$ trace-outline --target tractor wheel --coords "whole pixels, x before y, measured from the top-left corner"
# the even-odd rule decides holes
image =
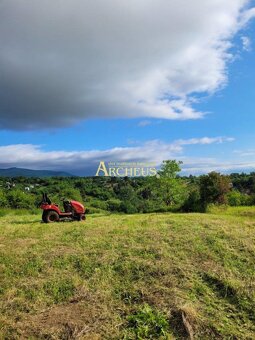
[[[45,212],[45,217],[43,213],[43,221],[46,223],[58,222],[59,220],[59,215],[56,211],[50,210]]]
[[[78,221],[84,221],[86,218],[85,214],[80,214],[78,217]]]
[[[43,211],[42,217],[42,221],[45,223],[47,223],[47,219],[46,219],[48,211]]]

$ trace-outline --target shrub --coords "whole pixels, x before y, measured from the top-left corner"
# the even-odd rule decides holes
[[[190,190],[188,196],[183,205],[182,210],[186,212],[199,212],[203,210],[201,202],[201,199],[199,189],[197,186],[193,186]]]
[[[2,190],[0,190],[0,208],[4,208],[8,207],[8,202],[5,192]]]
[[[121,207],[121,200],[117,199],[111,199],[107,201],[107,210],[112,211],[118,211],[116,212],[120,211]]]
[[[94,200],[90,202],[91,207],[96,208],[102,210],[107,210],[108,207],[107,202],[102,201],[98,200]]]
[[[216,172],[212,172],[207,175],[204,175],[200,177],[200,193],[203,206],[204,210],[206,210],[207,205],[211,203],[220,204],[226,204],[227,202],[227,193],[229,193],[231,186],[230,179],[229,177]]]
[[[131,203],[130,201],[123,201],[120,206],[120,210],[125,213],[129,214],[133,214],[138,212],[136,205]]]
[[[35,201],[34,197],[30,194],[28,194],[18,189],[14,189],[16,190],[11,190],[7,195],[8,201],[11,208],[20,208],[29,209],[33,207],[34,207]]]
[[[232,206],[239,206],[252,205],[252,196],[242,193],[236,190],[232,190],[227,196],[229,205]]]

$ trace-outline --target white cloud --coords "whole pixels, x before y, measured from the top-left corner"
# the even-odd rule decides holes
[[[255,150],[253,149],[249,149],[247,150],[234,150],[234,153],[237,154],[242,157],[248,157],[255,156]]]
[[[251,41],[249,37],[243,36],[241,38],[243,46],[243,50],[248,51],[252,50],[251,49]]]
[[[211,158],[184,158],[186,157],[180,159],[184,162],[184,165],[182,171],[183,174],[201,174],[208,173],[212,171],[223,172],[227,173],[234,172],[255,172],[255,159],[248,162],[239,162],[234,160],[230,161],[222,161],[217,159]]]
[[[140,127],[144,127],[152,124],[153,123],[149,120],[143,120],[139,122],[138,125]]]
[[[0,4],[0,66],[2,71],[0,82],[0,127],[12,129],[26,129],[68,126],[89,117],[151,117],[180,120],[201,118],[206,114],[193,108],[193,93],[213,93],[227,83],[227,63],[232,57],[229,52],[232,37],[254,16],[255,10],[246,8],[250,1],[244,0],[156,0],[92,0],[46,0],[42,1],[26,0],[2,0]]]
[[[0,168],[14,167],[25,167],[34,169],[64,170],[79,174],[85,174],[94,170],[100,161],[111,162],[115,161],[138,162],[152,162],[159,166],[164,159],[179,158],[183,158],[184,146],[197,144],[206,145],[217,143],[233,141],[231,138],[221,137],[212,138],[204,137],[202,138],[195,138],[187,140],[179,140],[167,143],[157,140],[148,141],[140,145],[124,147],[117,147],[106,150],[63,151],[44,151],[40,145],[23,144],[0,146],[1,161],[0,162]]]
[[[254,7],[247,9],[242,13],[239,24],[239,29],[241,26],[241,28],[248,24],[249,22],[249,21],[255,17],[255,7]],[[246,3],[250,3],[252,1],[246,1]]]
[[[235,140],[234,138],[230,137],[215,137],[211,138],[209,137],[204,137],[202,138],[195,138],[184,140],[177,140],[175,143],[179,145],[191,145],[202,144],[202,145],[215,143],[220,144],[224,142],[231,142]]]

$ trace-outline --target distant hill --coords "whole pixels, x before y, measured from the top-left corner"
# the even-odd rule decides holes
[[[13,167],[12,168],[4,169],[0,169],[0,177],[20,177],[18,176],[27,177],[71,177],[75,175],[73,175],[69,173],[61,171],[43,170],[34,170],[21,168]]]

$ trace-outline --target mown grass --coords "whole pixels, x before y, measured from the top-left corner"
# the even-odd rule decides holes
[[[0,298],[1,302],[0,339],[176,339],[190,338],[201,339],[255,339],[255,281],[254,272],[255,252],[254,248],[255,234],[255,208],[236,209],[232,208],[207,214],[165,214],[89,216],[85,222],[66,222],[54,224],[40,224],[40,215],[18,214],[6,214],[0,218]]]

